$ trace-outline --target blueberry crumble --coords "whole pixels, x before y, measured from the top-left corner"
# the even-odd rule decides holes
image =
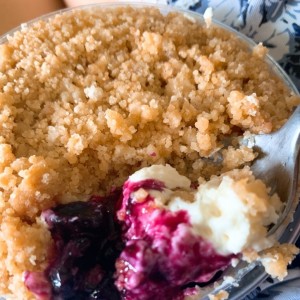
[[[54,244],[52,248],[49,263],[44,273],[25,272],[25,283],[28,289],[41,299],[94,299],[113,300],[117,299],[134,300],[166,299],[173,300],[183,299],[188,294],[196,293],[198,289],[189,287],[204,284],[211,281],[217,273],[227,268],[234,259],[242,259],[242,252],[250,250],[259,251],[272,247],[274,241],[267,237],[266,226],[276,222],[282,204],[276,195],[269,196],[266,187],[260,180],[256,180],[247,169],[226,173],[207,182],[200,183],[198,187],[187,178],[181,175],[169,165],[153,165],[152,167],[144,168],[132,174],[124,184],[122,190],[116,189],[107,197],[92,196],[87,202],[74,202],[58,206],[42,212],[42,218],[50,231]],[[228,200],[232,204],[228,210]]]
[[[240,138],[251,133],[267,133],[279,129],[285,122],[300,99],[270,67],[265,58],[267,49],[261,44],[251,48],[232,33],[212,24],[205,24],[190,14],[173,11],[165,14],[155,7],[106,7],[96,5],[63,12],[24,25],[0,40],[0,296],[21,300],[73,297],[76,290],[76,298],[113,297],[130,298],[158,292],[176,297],[192,293],[195,289],[193,280],[205,281],[215,273],[207,265],[193,274],[186,273],[178,258],[171,273],[171,258],[177,257],[176,248],[166,246],[163,241],[185,248],[177,235],[196,247],[192,255],[185,255],[181,262],[193,263],[197,252],[201,257],[210,251],[217,258],[213,264],[217,268],[223,269],[232,256],[250,261],[260,260],[275,277],[281,278],[286,275],[286,266],[296,250],[292,245],[273,249],[271,240],[265,238],[266,231],[261,220],[268,224],[275,222],[280,208],[246,169],[256,157],[256,149],[234,142],[231,146],[224,143],[227,136]],[[192,184],[182,177],[174,186],[156,170],[155,175],[143,176],[134,173],[145,167],[170,164],[181,174],[188,177]],[[124,187],[119,206],[115,211],[105,199],[113,197],[118,203],[116,193],[109,194],[113,187]],[[211,159],[219,149],[224,159],[217,167]],[[139,215],[144,212],[152,227],[153,233],[144,227],[145,223]],[[88,200],[93,195],[109,195],[103,198],[93,197],[84,204],[76,202]],[[241,201],[240,195],[251,195]],[[226,195],[227,202],[219,195]],[[263,191],[257,199],[257,191]]]

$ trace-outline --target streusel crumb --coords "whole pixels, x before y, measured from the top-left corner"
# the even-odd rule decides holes
[[[95,8],[58,14],[47,21],[38,21],[8,37],[8,41],[0,46],[0,226],[0,294],[13,294],[16,299],[31,299],[32,295],[26,289],[22,281],[23,271],[42,271],[47,261],[47,250],[51,244],[50,235],[38,218],[42,211],[59,203],[65,203],[78,198],[84,200],[87,195],[103,193],[115,186],[120,186],[129,175],[139,168],[150,165],[168,163],[193,180],[219,173],[221,169],[205,158],[221,146],[222,137],[237,132],[267,133],[282,126],[299,100],[270,70],[268,65],[263,61],[264,51],[261,45],[252,51],[233,35],[213,26],[206,27],[178,13],[171,13],[165,16],[155,9],[143,9],[121,8],[101,10]],[[251,149],[237,147],[224,150],[225,164],[224,169],[229,170],[251,162],[255,156]]]
[[[287,271],[286,266],[291,263],[295,256],[295,255],[299,254],[299,249],[295,245],[287,244],[283,244],[276,247],[273,247],[264,251],[262,255],[260,256],[260,260],[262,264],[265,268],[266,272],[271,275],[271,276],[280,280],[283,280],[284,277],[287,276]]]
[[[224,300],[228,299],[229,295],[228,292],[221,290],[223,291],[221,291],[214,295],[209,295],[209,300]]]

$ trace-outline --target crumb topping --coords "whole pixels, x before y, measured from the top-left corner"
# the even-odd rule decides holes
[[[217,294],[213,295],[209,295],[209,300],[224,300],[228,299],[229,295],[228,292],[227,292],[223,290],[221,292],[220,290]]]
[[[0,46],[0,276],[0,294],[13,293],[17,299],[31,299],[31,295],[22,282],[23,271],[39,271],[43,269],[47,256],[46,250],[52,242],[50,236],[38,217],[42,211],[56,204],[70,202],[78,196],[82,199],[91,194],[101,194],[115,186],[120,186],[133,171],[145,166],[168,163],[192,180],[220,173],[221,169],[205,158],[221,145],[221,137],[236,132],[267,133],[280,127],[290,115],[293,106],[299,102],[299,98],[292,94],[280,79],[274,76],[263,59],[264,48],[260,45],[251,52],[244,44],[231,34],[213,26],[206,27],[175,12],[164,16],[157,10],[149,8],[137,10],[128,8],[77,10],[56,15],[48,21],[39,21],[8,37],[8,41]],[[254,159],[255,155],[251,148],[225,149],[225,170],[240,167]]]

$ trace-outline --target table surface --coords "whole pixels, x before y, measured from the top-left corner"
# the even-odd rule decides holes
[[[46,14],[55,10],[64,8],[64,4],[62,0],[4,0],[0,0],[0,35],[1,35],[13,28],[18,26],[22,23],[26,22],[41,15]]]

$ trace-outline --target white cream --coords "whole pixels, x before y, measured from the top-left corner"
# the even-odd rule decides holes
[[[177,197],[168,203],[168,208],[173,211],[181,209],[188,211],[194,230],[212,243],[215,249],[221,254],[238,253],[247,248],[251,248],[257,251],[264,249],[271,246],[273,242],[266,237],[267,233],[266,225],[276,222],[278,217],[275,207],[276,200],[268,196],[266,187],[261,181],[257,180],[251,181],[245,178],[239,180],[235,180],[228,176],[214,178],[212,181],[202,184],[194,195],[194,202],[187,202],[182,199]]]
[[[132,174],[129,178],[129,180],[133,182],[141,181],[147,179],[152,179],[164,182],[165,186],[169,189],[173,189],[177,188],[188,189],[190,188],[191,181],[186,177],[179,174],[176,169],[175,169],[169,165],[153,165],[150,167],[143,168]]]
[[[225,255],[233,253],[237,254],[248,248],[259,251],[268,247],[272,246],[272,240],[267,237],[267,230],[265,226],[276,222],[278,218],[277,211],[281,208],[280,202],[277,196],[269,196],[266,187],[261,180],[255,180],[249,170],[240,170],[241,178],[238,178],[238,170],[234,170],[234,177],[231,172],[219,177],[215,177],[211,180],[205,183],[201,184],[197,190],[190,189],[190,180],[179,174],[175,169],[170,166],[155,165],[151,167],[142,169],[130,176],[130,181],[138,181],[148,179],[153,179],[163,181],[167,187],[162,192],[150,190],[148,191],[155,199],[156,204],[164,207],[172,211],[184,210],[188,212],[194,232],[202,236],[213,245],[216,251],[221,254]]]

